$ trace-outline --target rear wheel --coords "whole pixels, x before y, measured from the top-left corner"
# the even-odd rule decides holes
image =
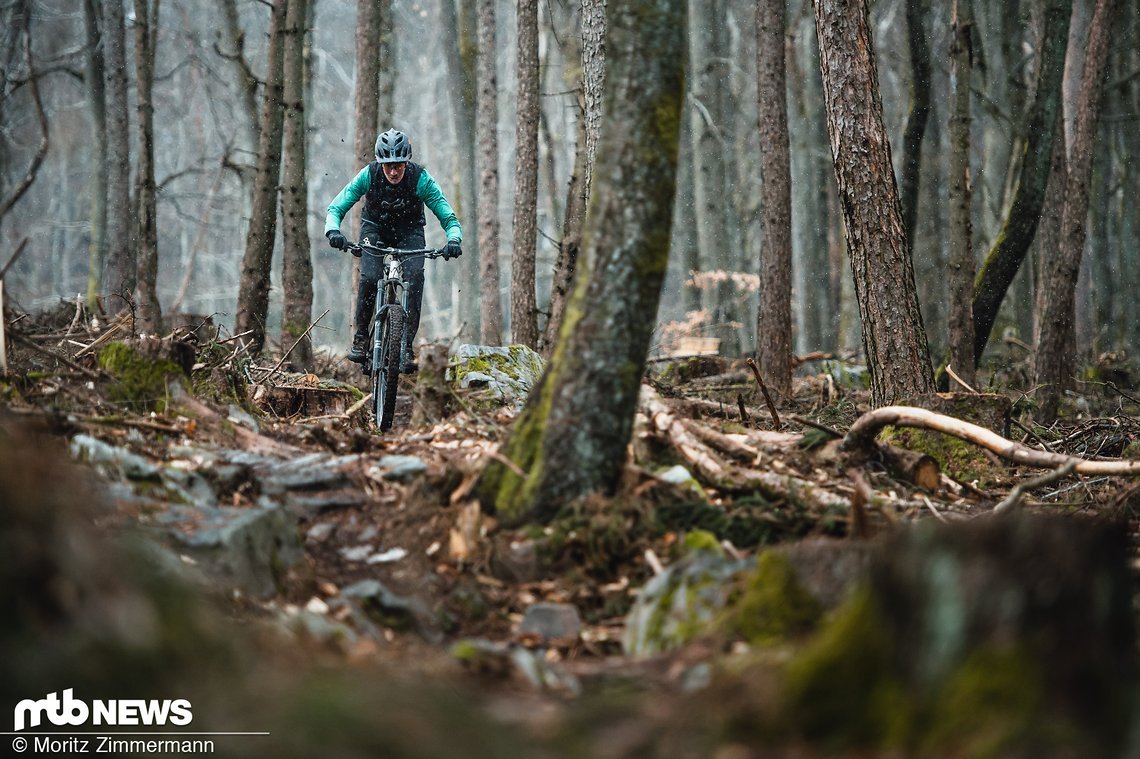
[[[376,342],[373,347],[374,358],[372,379],[373,407],[375,421],[380,431],[386,431],[392,427],[399,377],[401,341],[405,322],[405,314],[401,306],[393,304],[386,309],[380,323]]]

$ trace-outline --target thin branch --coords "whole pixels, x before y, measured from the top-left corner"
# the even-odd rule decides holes
[[[310,332],[323,317],[329,313],[330,309],[326,308],[324,312],[314,321],[307,328],[281,357],[278,361],[261,380],[261,384],[265,382],[278,371],[286,359],[302,340],[309,335]]]
[[[772,417],[776,431],[782,431],[782,425],[774,403],[773,402],[766,385],[754,360],[749,356],[747,363],[753,374],[760,388],[769,411]]]
[[[994,508],[994,514],[1000,514],[1015,510],[1026,492],[1034,488],[1049,484],[1072,474],[1076,466],[1076,461],[1071,461],[1056,469],[1027,481],[1020,483],[1012,489],[1009,495]]]
[[[49,147],[49,133],[47,117],[42,102],[32,57],[29,26],[30,22],[30,12],[25,5],[23,16],[22,32],[24,48],[24,55],[29,74],[29,87],[41,133],[41,140],[25,175],[12,191],[11,195],[0,204],[0,219],[2,219],[34,182]]]
[[[2,279],[10,268],[20,256],[23,252],[28,242],[28,238],[24,237],[13,254],[0,270],[0,279]]]
[[[102,375],[87,368],[55,352],[45,348],[17,333],[12,333],[11,336],[13,340],[54,359],[74,370],[79,372],[91,379],[98,380],[102,379]]]
[[[967,383],[958,375],[953,370],[951,365],[947,364],[946,369],[947,374],[966,390],[971,393],[976,394],[979,392],[976,390]]]

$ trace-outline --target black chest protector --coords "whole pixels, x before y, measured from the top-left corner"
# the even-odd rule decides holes
[[[362,217],[364,221],[370,221],[384,231],[400,231],[425,226],[424,203],[416,194],[416,188],[424,167],[408,161],[403,179],[396,185],[391,185],[384,176],[381,166],[376,160],[369,164],[370,180],[370,188],[366,194]]]

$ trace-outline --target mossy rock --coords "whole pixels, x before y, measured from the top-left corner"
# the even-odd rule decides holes
[[[712,632],[715,628],[714,622],[723,614],[733,594],[734,586],[732,579],[748,568],[748,562],[727,558],[714,541],[715,551],[708,548],[708,538],[701,537],[694,541],[697,547],[661,574],[654,577],[643,587],[626,619],[623,646],[625,654],[635,656],[650,655],[678,648],[698,636]]]
[[[821,618],[823,610],[819,601],[803,587],[787,557],[769,549],[758,556],[755,569],[747,575],[740,595],[734,602],[724,626],[729,633],[740,636],[751,643],[761,645],[781,642],[801,636],[813,630]]]
[[[164,413],[173,396],[172,385],[178,384],[185,390],[190,366],[193,362],[193,351],[182,344],[152,339],[132,343],[117,341],[110,342],[99,351],[98,366],[114,377],[114,381],[107,390],[108,400],[123,404],[136,411],[154,411]],[[184,354],[186,350],[190,351],[189,363]]]
[[[472,398],[485,406],[514,405],[521,407],[542,376],[545,366],[541,356],[527,346],[515,345],[503,347],[464,344],[459,347],[451,358],[451,364],[447,371],[447,380],[460,388],[470,391]]]
[[[898,747],[908,740],[916,714],[916,708],[897,669],[893,653],[894,642],[877,598],[868,588],[854,595],[830,618],[817,635],[787,666],[784,677],[784,722],[792,732],[834,750],[871,746]]]

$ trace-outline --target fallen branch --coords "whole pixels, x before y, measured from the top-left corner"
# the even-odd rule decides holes
[[[1140,476],[1140,460],[1091,461],[1063,454],[1037,450],[1006,439],[986,428],[958,419],[919,408],[902,406],[886,406],[864,414],[852,425],[841,446],[843,450],[865,449],[872,443],[880,430],[887,425],[933,430],[951,435],[986,449],[1007,460],[1019,464],[1044,468],[1057,468],[1073,461],[1075,473],[1091,475]]]
[[[98,380],[102,379],[102,375],[78,364],[71,360],[55,352],[41,346],[17,333],[12,333],[12,339],[38,352],[50,357],[94,380]]]
[[[101,335],[86,347],[75,354],[74,358],[78,359],[106,343],[128,322],[123,318],[121,318],[113,324]]]
[[[643,386],[639,407],[653,428],[669,441],[677,452],[698,477],[712,486],[733,491],[759,491],[771,500],[783,500],[793,503],[805,503],[817,508],[847,512],[850,508],[849,500],[809,481],[794,476],[745,468],[735,468],[723,461],[717,451],[705,443],[687,427],[683,420],[677,418],[653,389]]]
[[[994,508],[994,514],[1000,514],[1010,512],[1017,508],[1025,493],[1034,488],[1049,484],[1072,474],[1076,466],[1076,462],[1071,461],[1056,469],[1031,480],[1020,483],[1012,489],[1009,495]]]

